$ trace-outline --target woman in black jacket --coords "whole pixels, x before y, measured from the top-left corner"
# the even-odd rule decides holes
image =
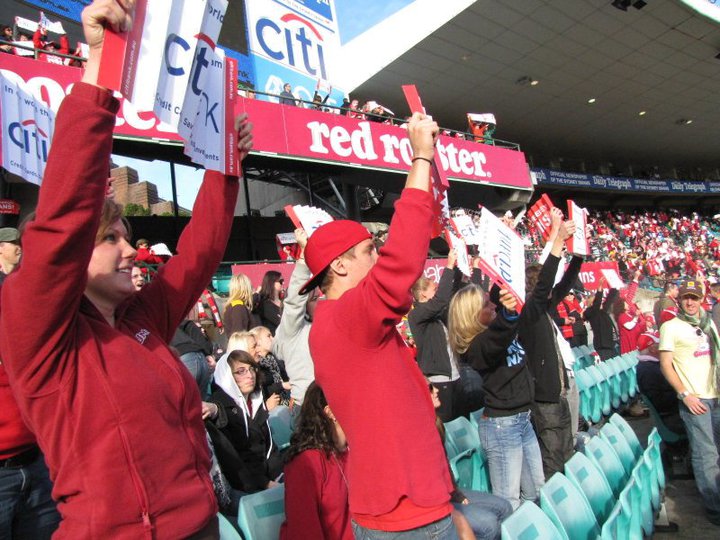
[[[479,421],[479,435],[487,457],[493,494],[507,499],[516,510],[522,500],[537,500],[544,479],[540,451],[530,420],[530,414],[534,388],[525,360],[525,354],[516,337],[519,317],[515,310],[518,301],[507,291],[501,289],[497,295],[498,308],[496,317],[486,327],[484,314],[487,301],[482,288],[472,285],[457,292],[449,307],[449,337],[452,348],[460,357],[461,362],[467,363],[480,373],[484,380],[485,400],[484,412]]]
[[[230,484],[235,490],[246,493],[251,493],[274,486],[282,470],[282,461],[277,448],[273,442],[268,423],[268,412],[264,402],[257,375],[258,367],[254,359],[245,351],[235,350],[217,363],[214,379],[218,388],[209,399],[209,414],[206,423],[221,469]]]

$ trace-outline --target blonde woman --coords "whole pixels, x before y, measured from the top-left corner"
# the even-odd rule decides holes
[[[248,331],[255,326],[252,313],[253,306],[252,299],[253,292],[251,282],[247,275],[243,274],[236,274],[231,277],[229,288],[230,294],[223,311],[223,324],[228,335],[238,332]]]
[[[488,459],[493,494],[507,499],[515,510],[520,504],[520,499],[536,500],[544,480],[540,450],[530,420],[530,410],[533,399],[533,383],[525,361],[524,351],[517,339],[517,327],[519,316],[516,311],[517,302],[507,290],[500,290],[495,299],[498,305],[496,313],[492,313],[484,291],[479,287],[472,285],[459,291],[452,299],[449,310],[449,336],[450,346],[460,359],[478,371],[482,377],[485,394],[485,407],[483,416],[479,420],[479,435]]]

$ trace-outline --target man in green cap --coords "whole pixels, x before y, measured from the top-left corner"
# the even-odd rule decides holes
[[[5,281],[6,276],[12,272],[19,262],[21,254],[21,248],[19,242],[19,233],[17,229],[10,227],[0,228],[0,284]]]

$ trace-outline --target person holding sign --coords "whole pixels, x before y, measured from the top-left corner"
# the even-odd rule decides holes
[[[434,410],[425,379],[395,327],[411,306],[410,288],[422,273],[433,226],[433,200],[430,190],[430,171],[438,129],[437,123],[420,113],[415,113],[408,124],[408,134],[414,157],[402,195],[396,204],[386,243],[378,255],[370,233],[360,223],[344,220],[333,221],[318,228],[309,239],[305,251],[305,261],[314,276],[301,288],[301,293],[311,292],[319,286],[327,298],[317,306],[310,335],[310,350],[314,362],[316,379],[324,391],[329,405],[346,433],[350,449],[347,472],[350,509],[355,537],[359,539],[386,538],[386,531],[395,532],[394,538],[418,538],[422,535],[440,540],[457,538],[451,518],[450,492],[453,488],[442,445],[434,424]]]
[[[573,362],[572,351],[552,319],[557,305],[567,294],[578,275],[583,259],[579,257],[573,257],[561,280],[554,284],[565,242],[575,233],[575,223],[569,220],[564,222],[562,212],[554,207],[551,211],[552,225],[550,237],[551,249],[543,265],[535,264],[526,268],[526,282],[527,298],[519,325],[519,337],[527,357],[528,366],[535,382],[535,396],[532,410],[533,422],[542,453],[543,465],[546,479],[564,468],[564,464],[572,455],[574,447],[572,432],[573,421],[568,400],[570,384],[567,364]]]
[[[218,538],[217,505],[209,473],[211,462],[201,415],[200,393],[189,372],[167,346],[176,327],[194,304],[222,258],[229,234],[239,179],[208,171],[197,198],[193,217],[180,238],[177,255],[164,265],[152,282],[136,292],[130,279],[135,253],[121,207],[105,198],[115,116],[120,104],[107,89],[96,85],[106,28],[121,33],[132,26],[132,0],[96,0],[82,11],[83,30],[91,51],[82,82],[76,83],[57,113],[56,134],[63,140],[83,141],[80,145],[56,145],[50,151],[35,217],[24,232],[24,263],[6,279],[1,291],[0,353],[21,411],[43,450],[54,484],[53,493],[63,518],[54,538]],[[243,158],[252,146],[251,127],[241,115],[236,122],[238,153]],[[48,271],[58,278],[47,288]]]

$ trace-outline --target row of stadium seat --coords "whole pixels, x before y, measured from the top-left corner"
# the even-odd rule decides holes
[[[637,352],[633,351],[574,371],[576,383],[580,397],[580,415],[589,422],[597,423],[601,421],[603,417],[612,414],[613,409],[618,409],[622,404],[630,401],[637,393],[637,374],[636,369],[638,361]]]
[[[527,501],[502,524],[502,540],[551,540],[585,539],[642,540],[644,534],[650,536],[653,531],[655,515],[661,508],[665,477],[660,455],[660,437],[655,429],[649,434],[647,447],[644,451],[633,430],[621,416],[614,414],[595,437],[586,443],[584,453],[576,453],[565,465],[565,474],[555,473],[541,489],[540,506]]]

